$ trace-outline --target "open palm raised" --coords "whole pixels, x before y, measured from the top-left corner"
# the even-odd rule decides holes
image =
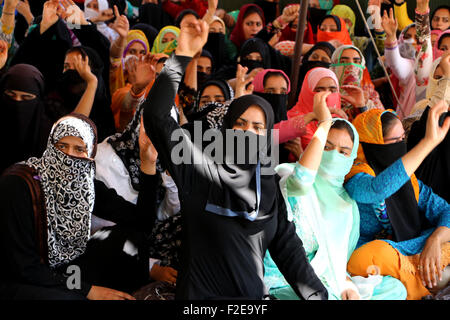
[[[190,15],[184,19],[181,25],[180,31],[180,35],[178,38],[178,43],[176,51],[176,55],[179,55],[193,57],[196,53],[200,51],[205,44],[207,40],[208,36],[209,28],[208,24],[204,21],[197,19],[194,16]]]

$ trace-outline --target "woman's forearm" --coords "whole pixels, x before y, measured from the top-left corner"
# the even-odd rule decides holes
[[[167,60],[163,69],[155,81],[144,104],[144,122],[147,118],[153,122],[157,122],[156,119],[160,119],[170,117],[171,108],[175,103],[175,98],[184,72],[192,58],[188,56],[174,55]]]
[[[198,59],[193,58],[186,69],[184,80],[184,84],[189,88],[194,89],[192,90],[197,90],[197,63]]]
[[[117,59],[121,57],[122,57],[124,51],[127,43],[126,38],[119,37],[111,44],[110,53],[110,57],[113,59]]]
[[[4,5],[1,18],[1,22],[4,30],[13,30],[15,25],[15,12],[16,8],[10,1],[6,1]]]
[[[279,136],[278,143],[281,144],[293,139],[303,136],[306,132],[306,126],[314,117],[312,113],[309,113],[304,115],[300,115],[290,119],[282,121],[274,125],[274,129],[279,129]]]
[[[94,80],[94,79],[89,82],[88,81],[87,87],[77,106],[74,111],[74,112],[82,114],[88,117],[90,115],[94,101],[98,83],[97,79]]]
[[[437,228],[436,229],[430,236],[430,238],[434,238],[439,241],[440,244],[444,244],[448,242],[450,242],[450,228],[443,226],[441,226]]]
[[[419,44],[422,44],[416,60],[415,70],[417,86],[424,87],[428,86],[428,79],[432,69],[433,61],[433,54],[431,40],[431,33],[429,17],[429,10],[428,5],[424,7],[416,10],[415,14],[416,32]]]
[[[430,143],[429,143],[423,138],[418,144],[405,155],[401,158],[406,172],[408,176],[411,176],[417,169],[423,161],[433,149]]]
[[[311,141],[303,153],[301,157],[298,162],[303,166],[308,169],[312,170],[317,171],[320,165],[321,160],[323,151],[325,146],[328,134],[332,124],[328,119],[320,124],[315,133]]]
[[[400,54],[399,48],[396,39],[393,40],[389,38],[386,39],[385,52],[386,62],[387,66],[391,68],[393,72],[400,81],[406,81],[409,77],[413,75],[414,69],[413,65],[414,61],[407,59],[403,58]]]

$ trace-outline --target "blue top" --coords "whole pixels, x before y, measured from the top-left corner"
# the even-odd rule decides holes
[[[383,231],[392,235],[392,228],[387,215],[384,201],[398,190],[410,179],[405,170],[402,160],[400,158],[390,166],[375,177],[365,173],[359,173],[351,178],[344,186],[350,196],[357,202],[360,214],[360,237],[356,248],[370,241],[375,240],[376,235]],[[433,227],[422,231],[419,237],[399,242],[395,242],[390,240],[384,240],[401,253],[407,256],[417,254],[421,252],[427,239],[437,227],[443,226],[450,227],[450,205],[419,180],[419,199],[418,203],[419,211],[425,214],[426,219],[430,222]]]

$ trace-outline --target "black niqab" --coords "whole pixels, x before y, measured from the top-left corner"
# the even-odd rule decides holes
[[[273,208],[276,203],[276,195],[277,185],[273,174],[261,174],[262,167],[268,166],[259,161],[256,163],[247,162],[240,164],[235,161],[230,164],[226,159],[230,160],[230,156],[224,146],[224,164],[216,164],[218,170],[213,173],[212,178],[214,182],[211,186],[205,210],[216,214],[232,217],[240,217],[251,221],[265,219],[271,216],[269,213],[273,212]],[[255,105],[260,107],[263,111],[265,115],[267,132],[267,136],[259,136],[252,133],[239,130],[234,131],[237,136],[242,136],[248,133],[250,137],[255,136],[255,140],[245,140],[246,144],[235,147],[235,151],[234,160],[236,160],[236,152],[245,153],[245,159],[248,160],[254,156],[250,150],[249,141],[257,141],[260,143],[267,138],[267,156],[270,152],[271,142],[271,133],[269,129],[273,129],[274,121],[274,116],[272,108],[268,102],[260,97],[255,95],[245,95],[234,100],[230,105],[228,111],[223,120],[222,133],[225,147],[227,140],[226,130],[232,129],[237,119],[251,106]],[[257,158],[260,160],[266,155],[260,153]]]
[[[5,152],[1,158],[0,163],[0,172],[15,162],[21,161],[33,156],[41,156],[46,146],[46,142],[51,127],[51,123],[47,118],[45,112],[45,105],[43,101],[44,89],[44,80],[43,76],[38,69],[30,65],[24,64],[17,64],[9,69],[0,81],[1,102],[0,106],[2,113],[3,124],[0,127],[0,132],[4,138],[4,148]],[[16,101],[5,94],[5,90],[18,90],[36,95],[36,99],[25,101]]]

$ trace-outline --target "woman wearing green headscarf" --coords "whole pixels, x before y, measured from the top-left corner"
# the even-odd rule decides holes
[[[288,209],[288,219],[293,220],[296,226],[296,231],[301,239],[308,258],[315,272],[328,291],[329,299],[335,300],[380,299],[406,299],[406,291],[401,282],[391,277],[371,276],[367,278],[357,277],[350,278],[346,270],[348,260],[355,248],[359,237],[359,212],[356,202],[350,198],[343,186],[345,176],[350,170],[356,157],[359,143],[358,133],[351,123],[343,119],[332,118],[329,110],[326,106],[326,98],[331,93],[324,91],[316,94],[314,98],[314,113],[319,125],[311,141],[298,162],[290,164],[282,164],[275,169],[281,177],[280,187]],[[270,288],[270,294],[280,299],[296,299],[295,294],[289,287],[268,254],[265,259],[265,285]]]
[[[157,36],[154,41],[153,46],[150,53],[163,53],[169,55],[176,49],[177,45],[177,39],[180,33],[180,29],[174,26],[167,26],[162,28]]]

